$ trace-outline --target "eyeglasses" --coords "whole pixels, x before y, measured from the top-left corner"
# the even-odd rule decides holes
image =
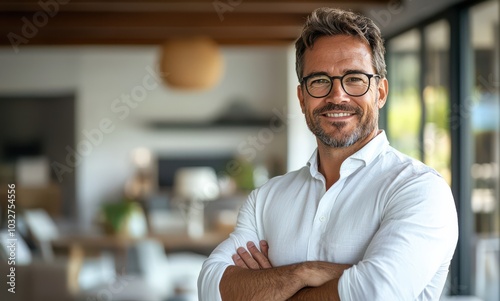
[[[354,97],[358,97],[366,94],[370,87],[370,81],[372,77],[380,78],[380,75],[376,74],[369,74],[358,72],[353,72],[340,76],[329,76],[325,74],[312,74],[303,78],[300,84],[305,84],[306,89],[310,96],[317,98],[321,98],[327,96],[331,91],[334,79],[340,79],[343,90],[349,95]]]

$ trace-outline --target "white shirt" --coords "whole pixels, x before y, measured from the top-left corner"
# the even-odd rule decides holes
[[[338,287],[341,300],[381,300],[385,301],[418,300],[439,300],[448,272],[448,268],[458,240],[458,227],[456,210],[449,186],[434,170],[390,147],[383,131],[360,150],[345,160],[341,166],[339,180],[325,192],[325,177],[318,171],[317,150],[313,154],[307,165],[300,169],[272,179],[251,193],[240,211],[236,228],[229,238],[219,245],[205,262],[198,280],[199,300],[220,300],[219,283],[226,268],[234,264],[231,257],[239,246],[245,247],[248,241],[252,241],[257,245],[260,240],[267,240],[269,245],[269,258],[274,267],[307,261],[325,261],[344,264],[354,264],[340,278]]]

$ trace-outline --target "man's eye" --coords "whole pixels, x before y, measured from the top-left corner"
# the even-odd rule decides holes
[[[347,82],[361,82],[364,80],[360,77],[358,77],[352,76],[354,77],[349,77],[344,80]]]
[[[327,85],[331,82],[328,79],[324,78],[320,78],[316,79],[312,79],[310,83],[312,85]]]
[[[344,83],[347,84],[364,84],[368,81],[367,80],[365,77],[356,75],[352,75],[344,78]]]

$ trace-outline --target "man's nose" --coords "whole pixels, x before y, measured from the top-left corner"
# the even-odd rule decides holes
[[[341,80],[337,78],[336,78],[332,80],[332,88],[329,94],[327,95],[326,100],[329,102],[335,103],[346,102],[350,100],[348,95],[344,90],[342,87]]]

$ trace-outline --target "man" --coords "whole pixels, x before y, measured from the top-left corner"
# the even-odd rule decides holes
[[[300,84],[297,89],[298,98],[308,126],[317,139],[317,148],[308,163],[301,169],[273,179],[251,193],[240,211],[236,228],[229,238],[218,246],[204,264],[199,279],[199,300],[382,300],[386,301],[415,300],[438,300],[443,289],[458,236],[456,211],[449,186],[434,170],[390,147],[384,132],[378,129],[378,113],[385,103],[388,91],[383,44],[379,29],[368,18],[342,10],[323,8],[313,12],[306,22],[301,36],[296,43],[296,68]]]

